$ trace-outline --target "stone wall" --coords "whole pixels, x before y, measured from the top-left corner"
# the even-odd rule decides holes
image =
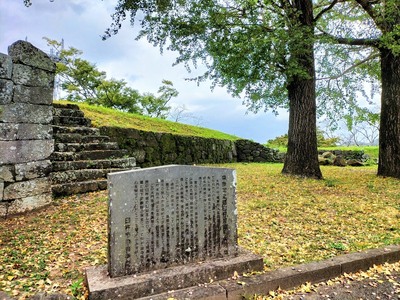
[[[283,162],[283,155],[279,153],[279,151],[264,146],[264,145],[248,140],[243,139],[235,141],[237,156],[237,161],[240,162]]]
[[[112,141],[116,141],[121,148],[128,150],[128,154],[136,158],[136,162],[138,166],[143,167],[157,166],[171,164],[219,163],[235,162],[237,155],[234,141],[187,136],[175,135],[167,133],[159,133],[143,131],[130,128],[108,127],[100,127],[101,135],[107,135],[111,137]]]
[[[51,188],[51,183],[48,176],[51,170],[51,164],[49,157],[53,151],[54,145],[52,134],[52,101],[55,71],[55,64],[49,59],[47,55],[27,42],[17,41],[8,48],[8,55],[0,53],[0,216],[6,216],[45,206],[52,201]]]
[[[330,152],[334,155],[337,156],[341,156],[346,160],[354,159],[363,162],[369,159],[370,158],[369,156],[365,154],[363,150],[339,150],[341,149],[335,150],[322,150],[324,149],[318,151],[319,156],[320,155],[322,155],[325,153]]]
[[[100,130],[102,135],[110,136],[113,141],[117,142],[120,147],[128,150],[129,155],[135,157],[138,166],[143,167],[147,167],[174,164],[195,164],[218,163],[241,162],[282,162],[282,157],[277,151],[266,147],[258,143],[253,142],[249,140],[241,140],[233,141],[187,136],[175,135],[167,133],[157,133],[137,130],[132,128],[106,127],[101,127]]]

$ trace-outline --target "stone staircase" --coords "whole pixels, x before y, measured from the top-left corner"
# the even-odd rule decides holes
[[[84,117],[84,113],[80,110],[78,106],[70,104],[66,105],[53,104],[53,133],[55,141],[54,151],[51,157],[53,171],[51,175],[53,194],[57,196],[74,194],[92,191],[107,189],[107,173],[130,169],[134,169],[136,165],[136,158],[127,157],[127,151],[119,148],[117,143],[111,142],[109,136],[100,136],[99,129],[91,127],[91,120]]]

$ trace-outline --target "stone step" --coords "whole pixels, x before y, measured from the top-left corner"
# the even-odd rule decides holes
[[[75,182],[80,182],[104,178],[105,179],[107,178],[107,174],[120,171],[124,171],[124,169],[83,169],[79,170],[73,170],[57,172],[53,172],[49,175],[52,181],[52,184],[59,184]]]
[[[53,133],[56,134],[79,134],[85,136],[89,136],[100,135],[100,131],[98,128],[80,127],[73,127],[65,126],[53,125]]]
[[[83,136],[80,134],[73,134],[60,133],[52,135],[54,138],[56,143],[102,143],[111,141],[110,137],[106,136],[94,135],[87,135]]]
[[[52,191],[55,196],[59,196],[76,194],[96,191],[101,190],[106,190],[107,188],[107,180],[105,179],[100,179],[96,180],[92,180],[80,182],[75,182],[59,184],[52,185]]]
[[[81,117],[61,116],[53,116],[53,125],[66,126],[79,126],[90,127],[91,125],[91,120],[87,118]]]
[[[65,109],[80,110],[79,106],[75,104],[65,104],[53,103],[53,108],[58,109]]]
[[[104,150],[118,150],[119,148],[118,144],[115,142],[107,142],[103,143],[55,143],[54,147],[54,151],[59,152],[79,152],[83,151]]]
[[[68,170],[91,169],[109,169],[113,168],[126,169],[136,169],[136,159],[131,157],[127,158],[122,158],[110,160],[109,159],[101,160],[92,160],[70,161],[53,161],[52,166],[53,172],[56,172]]]
[[[91,151],[71,152],[52,152],[50,159],[52,161],[74,161],[79,160],[97,160],[110,159],[121,158],[127,155],[127,150],[123,149],[118,150],[95,150]]]
[[[54,108],[53,106],[53,117],[66,117],[64,116],[71,117],[84,117],[84,115],[83,111],[75,109],[63,108]]]

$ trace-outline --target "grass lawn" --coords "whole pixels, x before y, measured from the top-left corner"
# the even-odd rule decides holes
[[[272,270],[284,266],[323,259],[337,255],[364,249],[400,243],[400,181],[395,179],[376,177],[376,167],[321,167],[326,180],[320,181],[289,177],[280,174],[282,164],[225,164],[220,166],[235,168],[238,176],[239,244],[244,247],[263,256],[266,270]],[[107,192],[96,192],[57,199],[54,205],[43,210],[5,220],[0,220],[0,289],[18,298],[22,299],[34,293],[46,291],[67,293],[73,295],[78,299],[84,299],[83,274],[85,267],[106,263],[107,225],[106,219],[107,207]]]

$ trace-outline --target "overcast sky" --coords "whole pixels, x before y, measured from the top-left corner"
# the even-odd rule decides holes
[[[55,0],[51,2],[47,0],[32,0],[32,7],[26,8],[23,4],[23,0],[0,0],[0,53],[7,53],[7,46],[18,40],[26,40],[46,52],[50,51],[42,37],[58,40],[64,39],[66,48],[71,46],[83,51],[83,58],[97,65],[100,70],[106,71],[109,78],[123,79],[128,82],[131,87],[142,92],[151,92],[156,93],[163,79],[171,80],[180,95],[172,100],[174,106],[186,106],[187,112],[197,118],[185,121],[189,123],[200,123],[202,126],[218,130],[262,143],[277,136],[287,133],[288,121],[288,115],[284,112],[277,117],[270,113],[261,112],[257,114],[247,113],[241,99],[233,98],[222,88],[216,88],[211,92],[209,82],[204,82],[199,86],[195,83],[184,80],[197,74],[189,74],[183,66],[172,67],[175,57],[174,52],[165,52],[161,55],[158,49],[151,46],[145,39],[135,41],[135,30],[127,22],[118,35],[103,42],[100,37],[111,22],[111,16],[116,0],[103,1],[83,0]]]

